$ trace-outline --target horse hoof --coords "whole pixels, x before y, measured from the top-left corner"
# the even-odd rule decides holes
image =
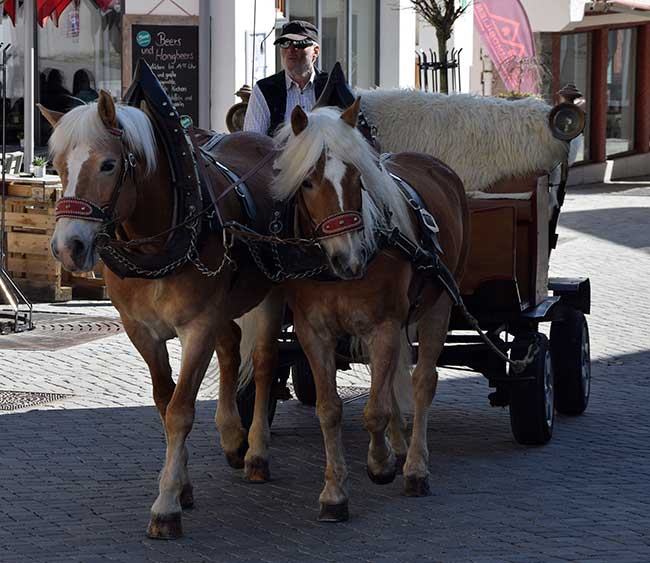
[[[404,478],[404,495],[410,497],[422,497],[430,495],[430,489],[428,477],[423,477],[409,476]]]
[[[402,474],[403,472],[403,468],[406,461],[406,454],[397,454],[396,457],[396,470],[397,474]]]
[[[346,501],[339,504],[330,504],[320,503],[320,510],[318,518],[318,521],[331,523],[348,521],[349,517],[348,502]]]
[[[245,440],[238,449],[233,452],[224,452],[229,466],[235,469],[240,469],[244,468],[245,464],[245,455],[248,449],[248,444]]]
[[[261,484],[270,480],[269,461],[258,457],[256,457],[245,461],[245,480],[254,484]]]
[[[192,485],[188,483],[183,488],[180,495],[180,503],[182,509],[189,509],[193,508],[194,504],[193,489]]]
[[[392,470],[384,473],[374,474],[367,466],[367,473],[370,479],[376,484],[383,485],[388,484],[393,482],[396,476],[397,472],[397,468],[393,466]]]
[[[147,536],[152,539],[156,539],[171,540],[180,538],[183,534],[182,532],[181,513],[180,512],[167,515],[152,515],[150,521],[147,531]]]

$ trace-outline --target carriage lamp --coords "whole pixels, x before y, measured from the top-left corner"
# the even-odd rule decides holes
[[[553,135],[560,140],[569,141],[580,135],[584,128],[585,124],[585,115],[584,111],[572,103],[565,102],[557,105],[552,109],[549,115],[549,124]]]
[[[575,138],[583,131],[585,124],[585,112],[577,105],[576,101],[583,96],[574,84],[570,83],[565,86],[557,93],[560,101],[551,111],[549,115],[549,124],[553,135],[557,138],[565,141],[569,141]]]

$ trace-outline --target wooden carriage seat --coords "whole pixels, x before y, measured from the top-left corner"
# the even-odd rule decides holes
[[[487,195],[469,198],[471,222],[471,238],[468,268],[461,284],[461,292],[471,300],[497,310],[522,310],[539,303],[547,294],[548,272],[548,177],[544,175],[533,175],[525,177],[502,179],[486,191]]]

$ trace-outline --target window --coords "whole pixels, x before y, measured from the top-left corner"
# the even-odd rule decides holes
[[[111,10],[101,12],[92,0],[80,0],[79,4],[72,2],[62,13],[57,26],[49,20],[43,28],[37,27],[38,71],[37,100],[50,109],[64,112],[78,105],[95,100],[100,89],[108,90],[115,98],[121,98],[121,19],[119,1]],[[37,124],[36,140],[39,144],[45,145],[51,133],[51,127],[43,118]]]
[[[320,28],[322,42],[321,51],[321,66],[323,70],[329,71],[338,60],[341,64],[345,72],[348,67],[348,30],[346,8],[346,0],[322,0],[323,11],[321,21],[321,30]]]
[[[355,87],[367,88],[377,85],[377,34],[376,30],[378,13],[376,0],[287,0],[286,5],[288,20],[306,20],[319,26],[321,38],[321,53],[317,64],[323,71],[329,71],[337,61],[341,63],[351,85]],[[276,68],[281,68],[279,53],[276,57]]]
[[[609,156],[630,151],[634,148],[634,129],[636,56],[636,28],[610,30],[608,34],[607,96],[606,154]]]
[[[377,59],[376,46],[376,3],[366,0],[350,0],[351,10],[351,44],[350,79],[351,84],[360,88],[369,88],[377,85],[376,66]]]
[[[8,42],[11,46],[7,52],[7,79],[6,90],[7,98],[5,107],[7,123],[6,130],[6,140],[9,150],[17,149],[22,142],[24,127],[24,76],[23,72],[24,64],[24,44],[22,31],[24,27],[22,6],[17,8],[16,15],[16,27],[13,26],[8,16],[3,16],[0,28],[0,40],[5,46]]]
[[[561,39],[560,62],[560,86],[562,87],[569,83],[574,83],[583,95],[588,103],[591,99],[591,74],[590,70],[591,58],[591,36],[587,33],[578,33],[569,35],[563,35]],[[584,161],[589,159],[589,138],[590,132],[589,121],[590,111],[586,106],[586,121],[584,133],[575,143],[578,143],[576,161]]]

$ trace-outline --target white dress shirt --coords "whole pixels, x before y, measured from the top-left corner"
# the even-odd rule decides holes
[[[245,118],[243,130],[267,134],[270,123],[270,111],[266,101],[259,87],[255,84],[249,101]],[[307,112],[311,111],[316,102],[314,82],[316,74],[313,70],[310,79],[303,89],[301,90],[297,83],[290,78],[285,71],[285,81],[287,93],[285,113],[284,117],[285,121],[289,119],[294,108],[299,105]]]

